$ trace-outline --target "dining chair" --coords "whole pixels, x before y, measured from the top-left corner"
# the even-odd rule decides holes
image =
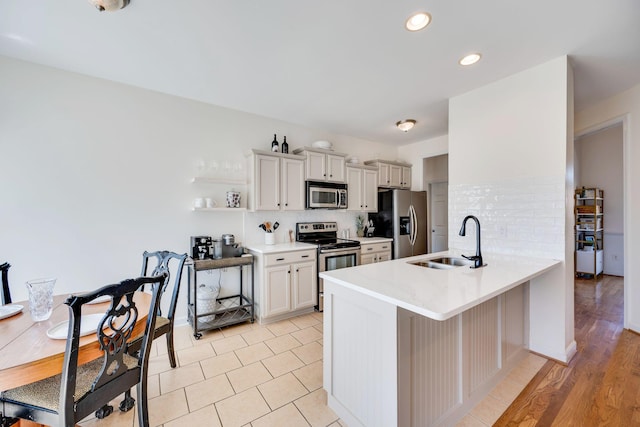
[[[12,302],[8,280],[8,271],[11,266],[9,263],[6,262],[0,265],[0,267],[2,284],[1,305],[9,304]]]
[[[144,251],[143,256],[142,271],[141,276],[153,276],[166,274],[166,278],[163,286],[163,295],[164,295],[171,280],[172,272],[173,274],[173,287],[169,307],[165,315],[159,310],[154,333],[154,339],[166,334],[167,350],[170,364],[173,369],[177,366],[175,353],[174,338],[174,322],[176,309],[181,283],[183,269],[185,262],[188,257],[187,253],[179,254],[169,251],[158,251],[152,252]],[[138,351],[141,340],[139,339],[129,344],[130,352]]]
[[[163,285],[167,277],[163,275],[130,279],[117,284],[108,285],[90,293],[70,296],[65,302],[69,307],[70,319],[62,373],[36,382],[5,391],[0,394],[3,417],[26,419],[51,426],[72,427],[83,418],[102,407],[122,393],[136,385],[138,398],[137,404],[138,422],[141,427],[149,427],[147,400],[147,383],[149,354]],[[89,363],[78,365],[83,306],[97,298],[108,295],[112,298],[108,309],[96,328],[96,332],[102,356]],[[140,350],[135,357],[128,353],[127,341],[131,338],[139,313],[133,298],[135,292],[148,283],[152,286],[152,296]]]
[[[158,251],[152,252],[144,251],[141,276],[146,276],[148,275],[153,276],[164,274],[166,275],[162,290],[164,294],[171,280],[171,269],[175,275],[169,307],[166,316],[162,315],[161,307],[159,307],[153,339],[166,334],[167,349],[170,365],[173,369],[177,366],[175,354],[175,350],[173,333],[175,312],[179,293],[184,264],[188,256],[186,253],[180,255],[174,252],[168,251]],[[131,395],[131,390],[125,392],[124,397],[119,406],[121,410],[125,411],[134,406],[134,400]],[[129,343],[129,353],[134,354],[139,351],[142,341],[140,337]],[[101,410],[96,412],[96,417],[101,419],[110,414],[110,412],[105,412]],[[153,268],[149,274],[149,269],[153,264]]]

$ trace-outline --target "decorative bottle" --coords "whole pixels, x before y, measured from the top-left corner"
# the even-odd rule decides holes
[[[284,136],[284,138],[281,149],[282,148],[281,152],[285,154],[289,153],[288,152],[288,143],[286,141],[286,136]]]
[[[278,152],[279,150],[279,145],[276,136],[276,134],[274,134],[274,138],[272,142],[271,151],[274,152]]]

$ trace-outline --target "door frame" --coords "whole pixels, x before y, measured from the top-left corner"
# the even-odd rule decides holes
[[[622,124],[623,142],[623,231],[624,265],[623,272],[624,276],[623,285],[623,301],[624,307],[623,311],[624,315],[623,324],[624,328],[640,333],[640,330],[635,328],[629,324],[631,303],[629,299],[631,294],[630,288],[629,271],[629,254],[632,252],[630,246],[631,242],[628,236],[628,226],[631,216],[629,205],[631,186],[631,142],[629,136],[629,129],[630,113],[627,113],[584,129],[580,133],[574,134],[574,141],[583,136],[598,132],[615,125]],[[573,241],[573,229],[566,231],[566,239]],[[639,327],[640,329],[640,325],[634,325]]]
[[[427,183],[427,209],[428,215],[427,228],[428,226],[427,235],[427,249],[428,253],[433,253],[433,235],[431,230],[433,230],[433,222],[432,224],[433,217],[432,206],[433,208],[432,199],[433,194],[432,187],[433,184],[442,184],[446,183],[448,189],[448,180],[446,181],[435,181]],[[448,202],[446,215],[448,216]],[[447,237],[447,248],[448,246],[448,235]]]

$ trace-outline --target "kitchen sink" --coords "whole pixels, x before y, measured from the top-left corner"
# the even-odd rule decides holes
[[[472,264],[471,262],[463,258],[445,257],[441,258],[438,258],[429,260],[430,262],[435,263],[448,265],[453,266],[468,266]]]
[[[438,258],[414,261],[407,263],[423,267],[437,269],[451,269],[462,266],[469,266],[473,264],[471,262],[462,258],[446,257]]]

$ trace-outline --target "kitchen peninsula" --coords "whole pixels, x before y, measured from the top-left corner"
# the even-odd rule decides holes
[[[545,273],[561,263],[556,260],[485,254],[486,268],[472,269],[467,266],[431,268],[411,263],[445,257],[460,257],[459,252],[449,251],[322,273],[325,285],[324,342],[324,387],[327,392],[329,406],[350,426],[425,426],[454,424],[480,400],[528,353],[528,281]]]

